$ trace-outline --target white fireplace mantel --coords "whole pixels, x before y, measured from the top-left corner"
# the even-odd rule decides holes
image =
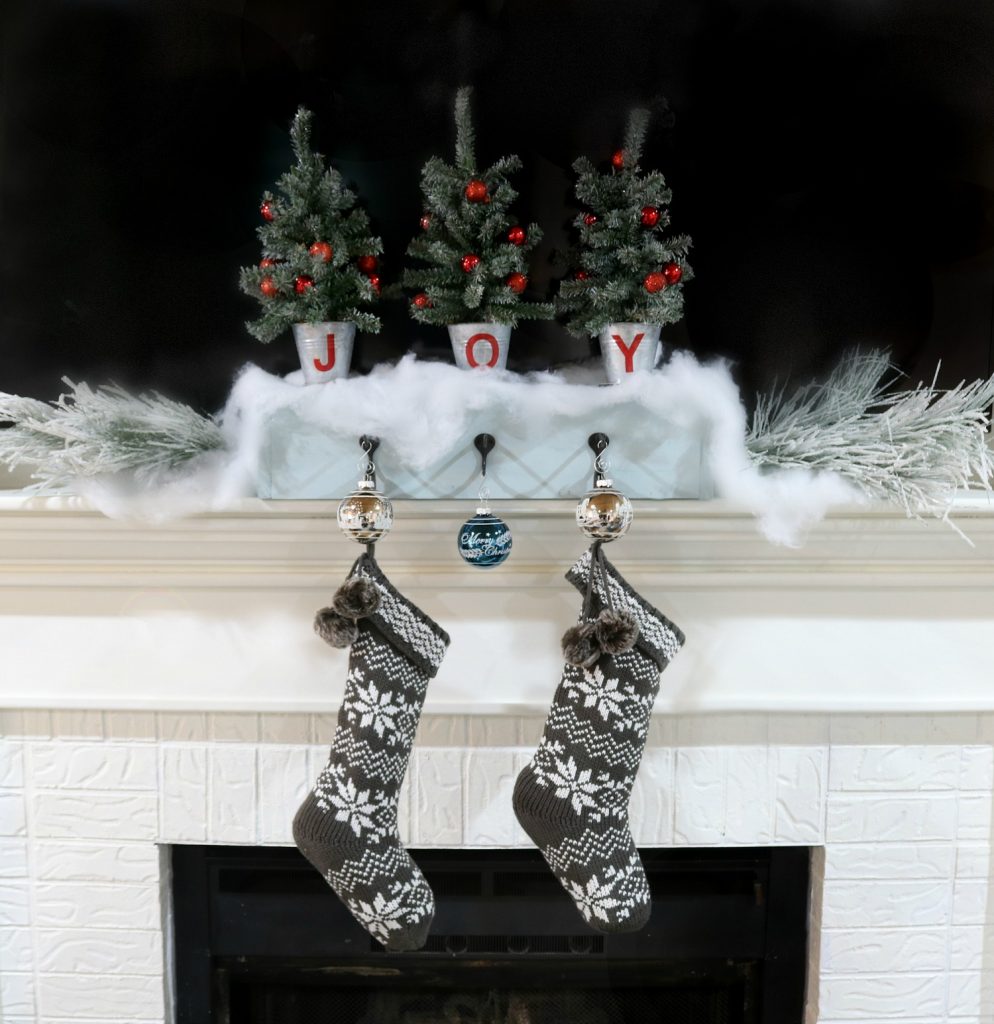
[[[231,511],[156,526],[111,521],[75,499],[6,494],[0,500],[0,706],[11,707],[281,711],[331,711],[341,691],[343,655],[324,646],[310,631],[311,616],[333,593],[360,548],[337,533],[334,501],[248,501]],[[687,647],[664,675],[657,712],[780,711],[969,711],[994,709],[990,664],[994,650],[994,509],[984,496],[963,496],[954,518],[975,544],[972,548],[943,523],[918,523],[887,507],[852,508],[831,515],[798,550],[773,546],[761,537],[750,514],[721,502],[638,502],[632,534],[607,550],[617,567],[688,634]],[[427,711],[438,713],[526,713],[546,708],[560,671],[559,637],[578,612],[579,598],[562,576],[585,544],[572,522],[573,503],[537,501],[495,504],[514,532],[514,551],[505,566],[486,572],[461,564],[455,550],[455,531],[473,509],[467,501],[396,502],[396,528],[376,553],[394,582],[451,632],[452,648],[429,692]]]

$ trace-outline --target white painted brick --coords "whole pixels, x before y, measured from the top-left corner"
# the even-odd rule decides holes
[[[952,926],[949,932],[950,943],[949,966],[951,970],[967,971],[980,970],[983,966],[985,951],[994,939],[994,932],[981,925],[963,926]]]
[[[776,780],[776,754],[765,747],[730,747],[727,752],[725,793],[725,842],[732,844],[764,845],[772,842],[774,831]]]
[[[28,874],[28,849],[26,840],[10,839],[0,839],[0,878],[25,878]]]
[[[251,843],[255,841],[256,791],[256,774],[255,751],[250,747],[232,746],[208,747],[209,788],[208,833],[210,841],[228,843]]]
[[[39,842],[35,848],[35,868],[39,881],[85,881],[139,883],[153,883],[159,881],[160,865],[158,849],[154,844],[119,843]]]
[[[45,974],[38,979],[38,1005],[42,1014],[51,1017],[66,1017],[74,1020],[86,1018],[105,1018],[129,1021],[161,1020],[164,1015],[164,996],[162,979],[156,977],[121,975]]]
[[[144,930],[156,930],[161,928],[160,896],[158,886],[119,885],[99,885],[92,883],[46,883],[36,883],[34,894],[34,925],[39,928],[118,928]]]
[[[107,743],[97,745],[64,743],[46,744],[33,744],[31,755],[32,783],[37,787],[119,790],[154,790],[157,786],[156,751],[150,744],[127,745]]]
[[[209,715],[209,734],[211,741],[220,742],[254,743],[258,741],[259,735],[259,716],[255,714],[229,713],[219,713]]]
[[[943,972],[946,966],[947,938],[945,929],[823,929],[821,936],[821,971],[830,974],[850,974],[865,973],[874,974],[918,972]]]
[[[781,747],[771,754],[776,759],[774,838],[777,843],[816,845],[824,842],[825,800],[827,753],[825,749],[817,747]]]
[[[30,928],[0,928],[0,971],[33,971],[34,958],[32,933]]]
[[[412,842],[412,815],[411,811],[414,789],[414,761],[412,757],[408,763],[398,797],[397,815],[397,828],[401,843],[408,845]]]
[[[160,741],[167,742],[195,743],[204,742],[207,738],[207,728],[206,715],[202,713],[179,713],[159,712],[157,716],[157,729]]]
[[[884,928],[944,925],[950,921],[952,895],[947,881],[874,881],[826,880],[824,884],[822,922],[823,928],[856,928],[865,927]]]
[[[129,974],[161,976],[163,969],[162,934],[158,931],[117,929],[100,930],[92,928],[65,928],[55,930],[39,928],[36,932],[38,967],[41,972],[99,974]]]
[[[291,825],[294,814],[309,791],[313,781],[309,777],[307,761],[307,751],[305,747],[263,746],[258,751],[259,789],[259,843],[292,843]]]
[[[275,743],[285,745],[307,745],[310,741],[310,716],[303,714],[261,714],[260,719],[260,740],[264,743]]]
[[[160,821],[160,838],[165,841],[182,842],[201,842],[206,841],[207,762],[205,746],[164,746],[161,750],[161,788],[159,801]]]
[[[941,1020],[945,1009],[946,979],[941,975],[893,975],[881,977],[866,975],[850,977],[822,976],[820,988],[820,1019],[857,1020],[865,1024],[867,1019],[875,1016],[907,1020],[909,1008],[914,1008],[915,1018],[934,1016]]]
[[[330,758],[330,749],[328,745],[321,744],[309,746],[307,750],[308,777],[311,781],[311,786],[315,783],[321,772],[326,766]]]
[[[990,745],[964,746],[961,751],[962,756],[959,786],[960,790],[980,790],[989,791],[994,789],[994,748]]]
[[[0,888],[0,926],[26,926],[31,923],[29,887],[27,883],[17,883],[5,882]]]
[[[779,713],[769,715],[768,733],[770,746],[827,746],[830,740],[830,717],[823,714]]]
[[[465,815],[466,821],[463,842],[470,846],[505,847],[513,841],[516,823],[511,803],[512,792],[516,779],[514,750],[470,750],[466,755],[464,770],[465,786]]]
[[[990,841],[991,837],[992,798],[990,794],[984,793],[973,795],[960,795],[959,800],[959,811],[957,833],[957,838],[961,840]]]
[[[825,877],[837,879],[907,879],[952,878],[954,871],[956,848],[952,845],[906,844],[891,843],[871,844],[834,844],[827,845],[825,860]]]
[[[950,790],[958,787],[961,770],[962,748],[950,746],[904,746],[900,747],[864,746],[833,746],[830,753],[829,780],[829,791],[899,791]]]
[[[994,977],[989,972],[985,974],[979,970],[961,973],[951,973],[949,977],[949,1014],[951,1018],[962,1017],[968,1015],[981,1015],[985,1023],[991,1020],[991,1009],[994,1002]]]
[[[16,973],[6,970],[0,974],[0,1009],[4,1015],[2,1019],[7,1020],[15,1014],[25,1014],[29,1019],[35,1014],[36,1004],[36,997],[34,975],[27,973]]]
[[[24,786],[24,744],[17,740],[0,739],[0,787],[15,788]]]
[[[52,736],[62,739],[100,739],[104,738],[102,713],[98,711],[74,710],[56,710],[51,712],[52,730]]]
[[[714,845],[723,841],[725,834],[725,806],[726,756],[722,748],[702,747],[677,750],[675,764],[675,816],[674,843],[680,845]]]
[[[988,880],[984,879],[973,879],[957,880],[954,885],[953,896],[953,910],[952,923],[956,925],[973,925],[984,924],[987,918]]]
[[[468,728],[466,716],[460,715],[445,715],[427,714],[422,717],[419,723],[415,742],[415,746],[430,747],[465,747],[468,742]]]
[[[633,834],[637,843],[648,845],[670,845],[673,840],[674,751],[668,747],[646,749],[633,789],[630,804],[630,818]]]
[[[104,729],[107,739],[138,741],[154,741],[157,735],[156,716],[154,712],[112,711],[104,712]]]
[[[155,840],[157,831],[157,799],[154,794],[141,792],[87,792],[52,790],[35,791],[32,799],[33,833],[40,838],[64,837],[90,839]]]
[[[518,744],[519,724],[516,716],[488,715],[468,716],[466,721],[467,745],[472,748],[485,747],[514,747]]]
[[[433,748],[415,749],[416,764],[415,775],[416,794],[414,802],[413,841],[416,845],[434,847],[459,846],[463,836],[461,801],[463,773],[463,753],[458,750]]]
[[[956,796],[941,794],[930,796],[878,796],[865,794],[843,795],[830,792],[828,796],[826,837],[829,842],[843,842],[952,840],[956,830]]]
[[[957,850],[956,873],[957,878],[988,878],[991,872],[991,847],[985,844],[961,844]]]
[[[24,792],[20,789],[0,790],[0,836],[12,837],[25,835],[27,830]]]

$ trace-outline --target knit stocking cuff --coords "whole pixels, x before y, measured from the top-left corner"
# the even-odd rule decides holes
[[[618,611],[625,611],[633,615],[640,628],[636,646],[647,656],[656,662],[662,671],[683,645],[685,637],[682,631],[631,587],[610,562],[603,558],[604,574],[595,571],[593,585],[593,606],[591,614],[595,617],[604,608],[611,606]],[[566,578],[582,593],[586,592],[591,566],[592,555],[589,548],[566,573]],[[603,587],[605,578],[610,592],[610,601]]]
[[[448,633],[415,605],[396,590],[386,577],[372,556],[364,553],[354,564],[349,574],[349,579],[364,578],[375,585],[380,595],[379,608],[363,621],[379,631],[386,639],[430,677],[435,677],[450,641]]]

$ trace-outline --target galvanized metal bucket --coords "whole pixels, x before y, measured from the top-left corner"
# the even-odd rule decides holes
[[[456,365],[462,369],[506,369],[511,329],[509,325],[490,323],[449,324],[448,329],[453,349]]]
[[[356,326],[354,322],[316,322],[293,324],[293,332],[306,384],[314,384],[347,377],[350,369]]]
[[[617,384],[633,374],[647,372],[654,368],[658,360],[660,348],[660,326],[640,323],[614,323],[602,328],[599,334],[602,357],[608,383]]]

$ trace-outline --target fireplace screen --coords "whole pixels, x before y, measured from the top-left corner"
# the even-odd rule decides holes
[[[642,933],[604,936],[588,930],[538,854],[530,851],[413,852],[436,893],[437,911],[432,933],[423,951],[388,954],[355,923],[320,878],[295,850],[177,846],[173,851],[177,1024],[516,1024],[797,1024],[803,1015],[809,851],[805,849],[678,851],[642,851],[653,897],[653,915]]]

